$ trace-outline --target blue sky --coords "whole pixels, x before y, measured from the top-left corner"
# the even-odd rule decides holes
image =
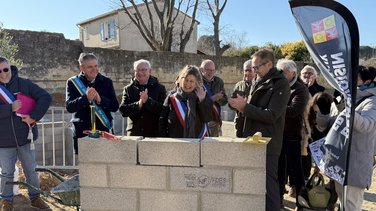
[[[115,8],[113,0],[65,0],[61,1],[49,0],[35,0],[31,1],[19,0],[12,0],[10,1],[0,0],[2,9],[0,20],[6,28],[39,31],[43,31],[63,33],[67,39],[78,39],[79,33],[76,23],[92,17],[112,10]],[[229,0],[221,18],[221,25],[224,26],[226,35],[246,34],[245,40],[247,45],[262,45],[267,42],[271,42],[275,44],[281,44],[287,42],[301,40],[301,38],[294,21],[289,7],[288,0],[265,0],[261,1],[249,0]],[[339,0],[339,2],[345,5],[353,14],[357,20],[360,33],[360,45],[368,45],[376,47],[376,0]],[[207,27],[211,23],[202,16],[199,20],[201,23],[199,27],[199,35],[208,34]]]

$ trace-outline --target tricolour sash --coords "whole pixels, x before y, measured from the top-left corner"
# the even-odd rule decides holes
[[[10,93],[8,89],[2,85],[0,83],[0,99],[6,104],[11,104],[16,100],[14,96]]]
[[[93,105],[95,105],[95,113],[96,115],[103,125],[109,129],[113,128],[111,123],[105,114],[102,108],[100,107],[93,101]],[[81,95],[81,96],[86,95],[86,90],[87,88],[78,77],[74,77],[70,79],[78,91]]]
[[[215,102],[213,102],[212,110],[211,108],[213,114],[214,114],[215,121],[221,126],[222,124],[221,116],[219,110],[215,104]],[[204,86],[205,90],[210,98],[213,96],[213,95],[210,89],[207,84],[204,83]]]
[[[182,127],[184,128],[185,122],[186,111],[187,109],[184,103],[183,103],[176,98],[174,94],[172,94],[171,93],[170,98],[176,114]],[[199,132],[198,138],[202,138],[208,136],[208,128],[206,123],[204,123],[204,125],[200,133]]]

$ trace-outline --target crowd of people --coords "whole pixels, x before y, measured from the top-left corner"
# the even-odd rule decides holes
[[[127,136],[190,138],[201,138],[206,136],[219,137],[222,132],[221,107],[227,105],[237,113],[234,120],[236,136],[240,138],[251,136],[258,131],[272,140],[267,144],[266,161],[266,202],[265,209],[273,211],[283,209],[283,196],[287,192],[296,199],[296,210],[302,210],[298,202],[298,194],[311,175],[312,161],[308,144],[325,136],[339,112],[337,106],[342,102],[326,91],[316,80],[317,73],[314,67],[306,65],[300,72],[295,62],[287,59],[275,60],[273,50],[261,49],[243,64],[243,79],[236,84],[229,98],[226,94],[223,80],[217,76],[215,63],[210,60],[204,60],[199,67],[192,65],[187,65],[179,72],[173,89],[169,91],[152,74],[152,67],[149,61],[142,59],[133,62],[134,76],[124,88],[120,105],[117,100],[112,80],[99,72],[98,58],[93,53],[82,53],[78,60],[81,73],[68,79],[66,85],[66,109],[75,116],[72,120],[74,127],[73,139],[75,154],[79,152],[77,140],[93,129],[91,116],[94,108],[96,130],[111,132],[112,124],[112,112],[119,110],[123,117],[128,117]],[[13,181],[16,161],[20,159],[27,181],[38,188],[39,182],[35,168],[35,152],[32,142],[37,139],[37,129],[34,125],[46,113],[51,101],[51,96],[44,90],[29,80],[19,77],[17,68],[10,65],[6,58],[0,57],[0,92],[5,93],[0,100],[0,134],[1,197],[3,201],[2,210],[13,210],[13,187],[5,182]],[[375,67],[359,66],[357,97],[354,121],[353,144],[350,154],[349,185],[347,191],[347,200],[343,206],[348,210],[361,210],[364,189],[370,187],[376,144],[373,138],[376,134],[376,89],[374,80],[376,75]],[[36,100],[36,107],[28,114],[20,115],[16,113],[23,105],[15,96],[16,92],[25,94]],[[42,209],[49,209],[37,193],[30,188],[29,195],[32,206]],[[339,197],[343,195],[342,186],[334,182]],[[286,191],[286,184],[291,188]]]

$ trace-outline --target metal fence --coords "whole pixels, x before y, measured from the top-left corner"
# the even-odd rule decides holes
[[[36,161],[39,167],[43,167],[55,169],[78,169],[78,164],[77,155],[75,155],[73,147],[73,138],[72,131],[73,123],[71,122],[72,114],[68,113],[64,107],[50,107],[48,111],[42,119],[38,123],[38,139],[35,143],[36,157]],[[121,117],[120,113],[113,113],[113,130],[114,134],[123,136],[126,135],[126,118]]]

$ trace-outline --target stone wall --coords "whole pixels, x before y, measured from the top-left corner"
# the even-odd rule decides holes
[[[149,138],[143,139],[139,137],[123,137],[121,141],[115,142],[104,139],[96,139],[84,138],[79,140],[80,151],[79,156],[80,185],[81,189],[81,208],[86,211],[93,210],[128,210],[137,211],[141,210],[170,211],[192,211],[265,210],[265,193],[266,173],[265,169],[266,151],[266,144],[252,144],[242,143],[243,139],[219,138],[206,138],[201,141],[194,139]]]
[[[53,96],[53,104],[59,106],[64,105],[65,95],[65,83],[68,78],[78,73],[79,69],[77,60],[80,52],[93,52],[98,56],[101,67],[101,72],[111,78],[114,82],[114,84],[119,100],[122,94],[123,87],[128,84],[134,73],[133,66],[133,61],[143,58],[150,61],[153,69],[152,74],[158,77],[161,82],[169,89],[171,88],[179,71],[187,64],[199,65],[203,59],[212,59],[216,64],[218,69],[217,74],[224,80],[226,91],[230,92],[237,81],[241,80],[242,76],[242,66],[244,59],[240,58],[220,57],[206,56],[194,54],[187,54],[167,52],[137,52],[118,50],[95,48],[85,48],[81,41],[66,40],[63,34],[44,32],[40,32],[16,30],[8,30],[13,37],[13,42],[19,45],[19,52],[16,57],[22,59],[23,66],[19,74],[36,82],[41,86],[47,89]]]

